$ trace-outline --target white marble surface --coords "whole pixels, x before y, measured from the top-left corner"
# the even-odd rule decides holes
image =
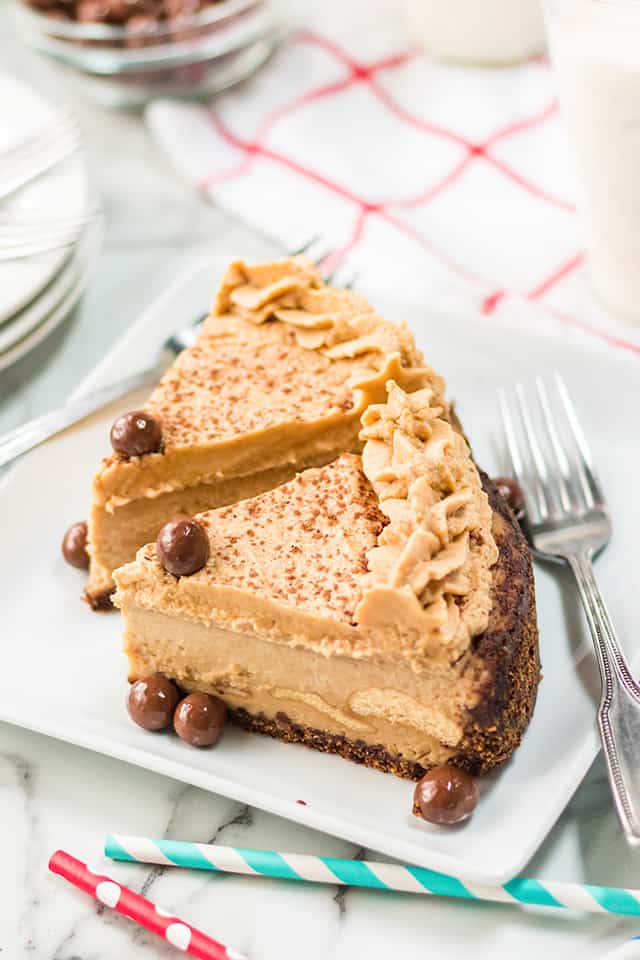
[[[136,833],[343,856],[363,855],[351,846],[225,799],[22,730],[0,725],[0,818],[3,850],[0,859],[0,955],[11,960],[99,960],[168,957],[177,954],[46,873],[50,853],[59,846],[92,863],[100,862],[101,841],[107,832]],[[257,878],[215,877],[129,865],[109,866],[113,875],[257,960],[377,958],[427,956],[446,950],[447,957],[532,958],[596,957],[640,930],[640,922],[606,917],[591,917],[333,888],[314,888]],[[93,173],[106,210],[106,244],[87,296],[64,328],[31,357],[0,377],[0,432],[60,401],[187,257],[208,247],[242,249],[250,256],[268,250],[267,240],[255,237],[203,202],[177,179],[153,148],[137,116],[105,113],[67,91],[45,65],[18,46],[0,4],[0,64],[55,96],[71,100],[79,111],[88,140]],[[560,822],[526,872],[551,879],[640,886],[638,858],[624,846],[611,808],[602,763],[598,761]]]

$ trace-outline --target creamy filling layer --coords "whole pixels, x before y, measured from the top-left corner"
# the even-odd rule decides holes
[[[130,680],[157,671],[176,680],[184,689],[210,692],[222,698],[228,705],[273,719],[282,712],[294,723],[385,748],[389,754],[425,764],[441,763],[453,755],[462,737],[467,696],[472,701],[474,693],[462,678],[463,664],[451,665],[448,675],[417,675],[407,664],[356,660],[346,657],[326,657],[308,649],[287,647],[199,622],[187,621],[158,612],[127,604],[123,610],[126,625],[125,648],[130,667]]]

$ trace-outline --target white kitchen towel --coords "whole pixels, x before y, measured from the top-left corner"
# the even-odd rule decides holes
[[[394,0],[324,0],[263,69],[250,80],[205,106],[159,101],[149,106],[146,117],[153,135],[183,175],[213,201],[289,249],[317,234],[325,238],[358,275],[357,287],[374,298],[376,289],[441,309],[466,313],[474,323],[491,314],[509,324],[522,323],[596,349],[621,351],[640,357],[640,329],[613,318],[591,296],[584,273],[573,205],[574,189],[569,154],[556,103],[552,70],[545,59],[508,69],[469,69],[436,64],[414,49]]]

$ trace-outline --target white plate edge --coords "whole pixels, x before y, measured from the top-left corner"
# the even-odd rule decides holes
[[[457,860],[426,849],[424,857],[415,857],[419,842],[412,844],[392,839],[393,850],[380,844],[380,837],[367,827],[350,826],[345,828],[344,822],[330,815],[316,812],[311,805],[302,806],[225,779],[208,771],[204,771],[97,735],[84,735],[70,736],[66,729],[58,729],[56,723],[48,720],[46,725],[15,718],[0,707],[0,721],[130,764],[219,795],[224,796],[319,831],[404,861],[408,864],[440,872],[473,883],[495,886],[503,884],[514,878],[541,845],[568,802],[565,798],[550,806],[543,840],[535,839],[520,850],[519,855],[496,871],[484,871],[471,868],[461,874]],[[593,737],[586,739],[579,753],[579,762],[574,763],[574,775],[570,779],[572,796],[598,752],[594,729]]]

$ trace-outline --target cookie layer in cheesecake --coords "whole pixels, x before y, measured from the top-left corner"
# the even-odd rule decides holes
[[[163,571],[152,544],[139,551],[136,561],[116,571],[116,602],[125,614],[127,651],[132,679],[157,670],[185,687],[215,693],[226,701],[237,721],[256,730],[332,751],[409,777],[448,759],[485,771],[511,754],[529,719],[538,679],[537,648],[528,554],[523,540],[512,550],[506,530],[498,526],[464,439],[450,426],[436,392],[428,389],[409,395],[391,383],[387,403],[370,409],[364,417],[364,456],[344,455],[327,467],[306,471],[285,485],[253,499],[199,516],[210,540],[211,556],[204,569],[180,580]],[[504,663],[497,654],[499,641],[480,642],[498,611],[506,616],[496,589],[519,552],[525,562],[516,603],[526,615],[510,643],[503,639]]]
[[[187,512],[233,502],[282,483],[306,467],[328,463],[342,452],[359,450],[359,419],[366,406],[384,399],[386,381],[391,377],[409,392],[429,385],[442,395],[443,381],[426,366],[407,327],[380,319],[364,298],[354,292],[326,287],[314,266],[303,257],[252,266],[237,262],[229,269],[211,314],[194,346],[179,356],[143,409],[162,426],[162,451],[128,459],[114,455],[104,460],[94,482],[89,529],[90,575],[88,599],[99,599],[112,588],[111,570],[135,556],[135,549],[153,537],[177,505]]]

